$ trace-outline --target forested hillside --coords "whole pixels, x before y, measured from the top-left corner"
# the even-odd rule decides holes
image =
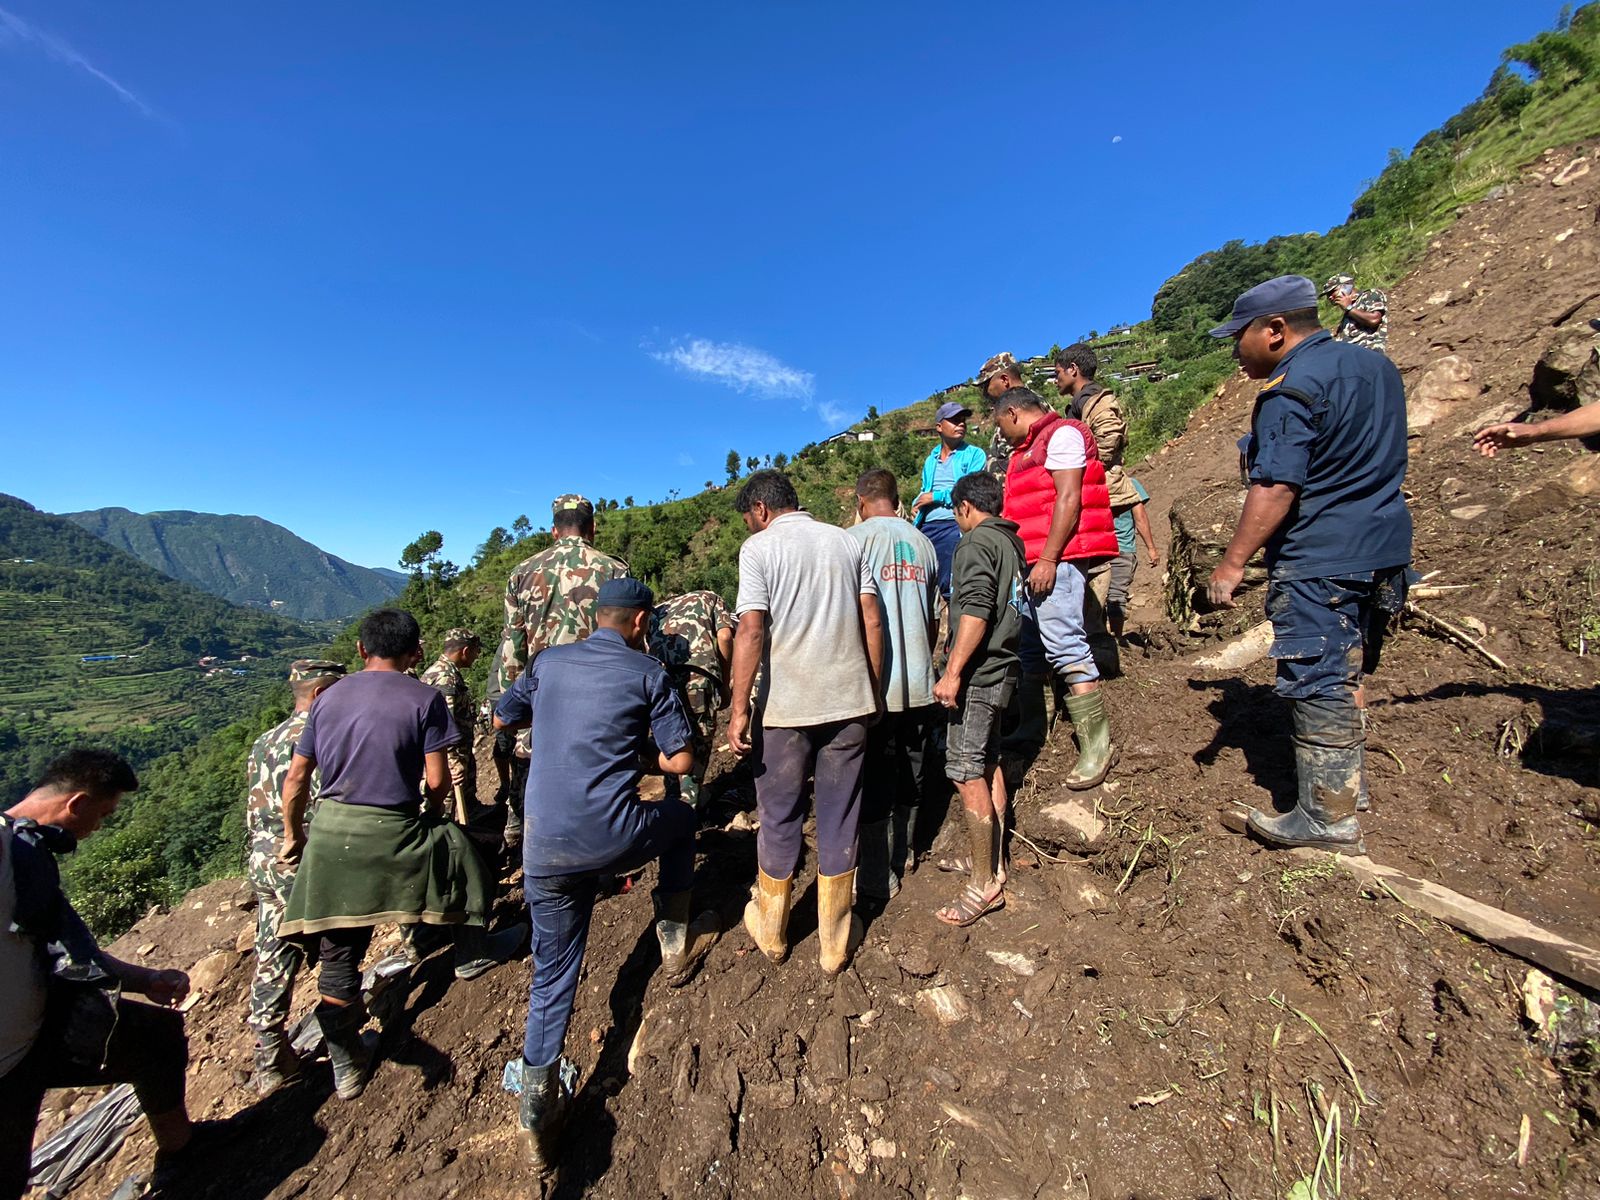
[[[140,514],[114,507],[60,515],[166,575],[237,604],[268,609],[293,618],[309,620],[345,619],[393,597],[401,588],[392,576],[350,563],[315,546],[289,530],[257,516],[174,511]]]
[[[17,797],[50,756],[68,745],[86,741],[111,746],[143,765],[253,711],[261,704],[288,657],[314,640],[303,626],[272,614],[241,608],[162,575],[64,519],[41,513],[20,499],[0,495],[0,797]],[[220,661],[214,674],[198,660],[213,656]]]

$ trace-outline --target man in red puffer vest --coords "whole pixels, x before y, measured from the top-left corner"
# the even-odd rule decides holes
[[[1104,780],[1114,760],[1108,721],[1083,618],[1087,570],[1119,554],[1105,474],[1092,433],[1082,422],[1061,416],[1022,383],[1020,369],[1010,353],[988,359],[976,382],[991,404],[998,429],[1011,446],[1002,517],[1017,523],[1029,570],[1022,598],[1021,683],[1017,692],[1021,721],[1011,747],[1030,758],[1042,747],[1046,732],[1044,682],[1050,677],[1066,689],[1065,707],[1073,723],[1079,758],[1065,785],[1078,791],[1095,787]]]

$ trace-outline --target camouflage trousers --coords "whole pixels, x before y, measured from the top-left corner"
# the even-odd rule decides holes
[[[258,902],[254,977],[250,988],[248,1026],[258,1034],[282,1033],[290,1010],[295,980],[304,959],[299,945],[286,942],[277,936],[295,872],[283,869],[276,861],[262,862],[260,855],[252,855],[250,880]]]
[[[696,674],[678,685],[677,691],[689,721],[693,765],[687,777],[667,776],[666,795],[681,798],[696,808],[700,808],[700,786],[704,781],[712,753],[721,701],[717,683],[708,677]]]

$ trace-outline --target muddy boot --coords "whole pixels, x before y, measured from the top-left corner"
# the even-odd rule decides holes
[[[1253,810],[1247,818],[1250,831],[1267,844],[1279,848],[1306,847],[1353,854],[1366,853],[1355,805],[1361,792],[1362,754],[1360,723],[1356,710],[1346,703],[1317,699],[1294,701],[1294,745],[1298,790],[1297,806],[1289,812],[1275,817]]]
[[[1071,790],[1085,790],[1096,787],[1105,779],[1114,759],[1102,689],[1098,688],[1085,694],[1067,696],[1067,708],[1073,722],[1078,751],[1078,759],[1072,772],[1062,782]]]
[[[254,1069],[250,1084],[259,1098],[266,1098],[300,1073],[301,1064],[281,1029],[259,1034],[254,1049]]]
[[[559,1057],[555,1062],[543,1067],[535,1067],[522,1060],[519,1111],[520,1124],[527,1136],[530,1160],[536,1171],[542,1175],[555,1169],[560,1142],[570,1105],[570,1098],[561,1076],[561,1061]]]
[[[660,944],[663,974],[669,987],[678,987],[688,982],[701,962],[720,936],[720,927],[715,912],[707,911],[690,920],[691,892],[663,893],[658,889],[652,893],[656,920],[656,932]]]
[[[744,914],[744,926],[765,955],[774,962],[783,962],[788,954],[786,932],[792,896],[793,877],[781,880],[770,877],[758,869],[758,881]]]
[[[323,1001],[315,1010],[318,1024],[323,1034],[332,1069],[336,1095],[342,1100],[351,1100],[359,1096],[367,1085],[375,1065],[376,1035],[363,1035],[360,1030],[368,1018],[364,1004],[358,1001],[345,1005],[335,1005]]]
[[[861,824],[859,835],[859,862],[856,883],[857,893],[861,898],[885,902],[893,898],[899,891],[900,881],[890,864],[890,820],[884,820]]]
[[[454,974],[459,980],[472,980],[486,973],[494,967],[517,957],[528,944],[529,925],[519,924],[489,935],[482,926],[465,925],[458,927],[455,933]]]
[[[1367,783],[1367,775],[1365,769],[1365,744],[1368,727],[1368,719],[1365,707],[1358,708],[1362,738],[1361,752],[1361,778],[1360,791],[1356,801],[1356,812],[1366,812],[1370,810],[1370,799]]]
[[[890,869],[897,876],[908,875],[915,872],[917,864],[916,846],[915,842],[918,816],[918,807],[914,805],[896,805],[891,820],[890,855]]]
[[[819,960],[824,973],[831,976],[839,974],[848,964],[864,935],[864,927],[852,910],[856,870],[851,870],[838,875],[817,875]]]

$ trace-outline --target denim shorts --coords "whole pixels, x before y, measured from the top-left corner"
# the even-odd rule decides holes
[[[1016,676],[1008,676],[1005,680],[989,686],[964,688],[958,706],[947,727],[945,774],[952,782],[961,783],[981,778],[987,767],[998,762],[1000,749],[1000,724],[1017,685]]]

